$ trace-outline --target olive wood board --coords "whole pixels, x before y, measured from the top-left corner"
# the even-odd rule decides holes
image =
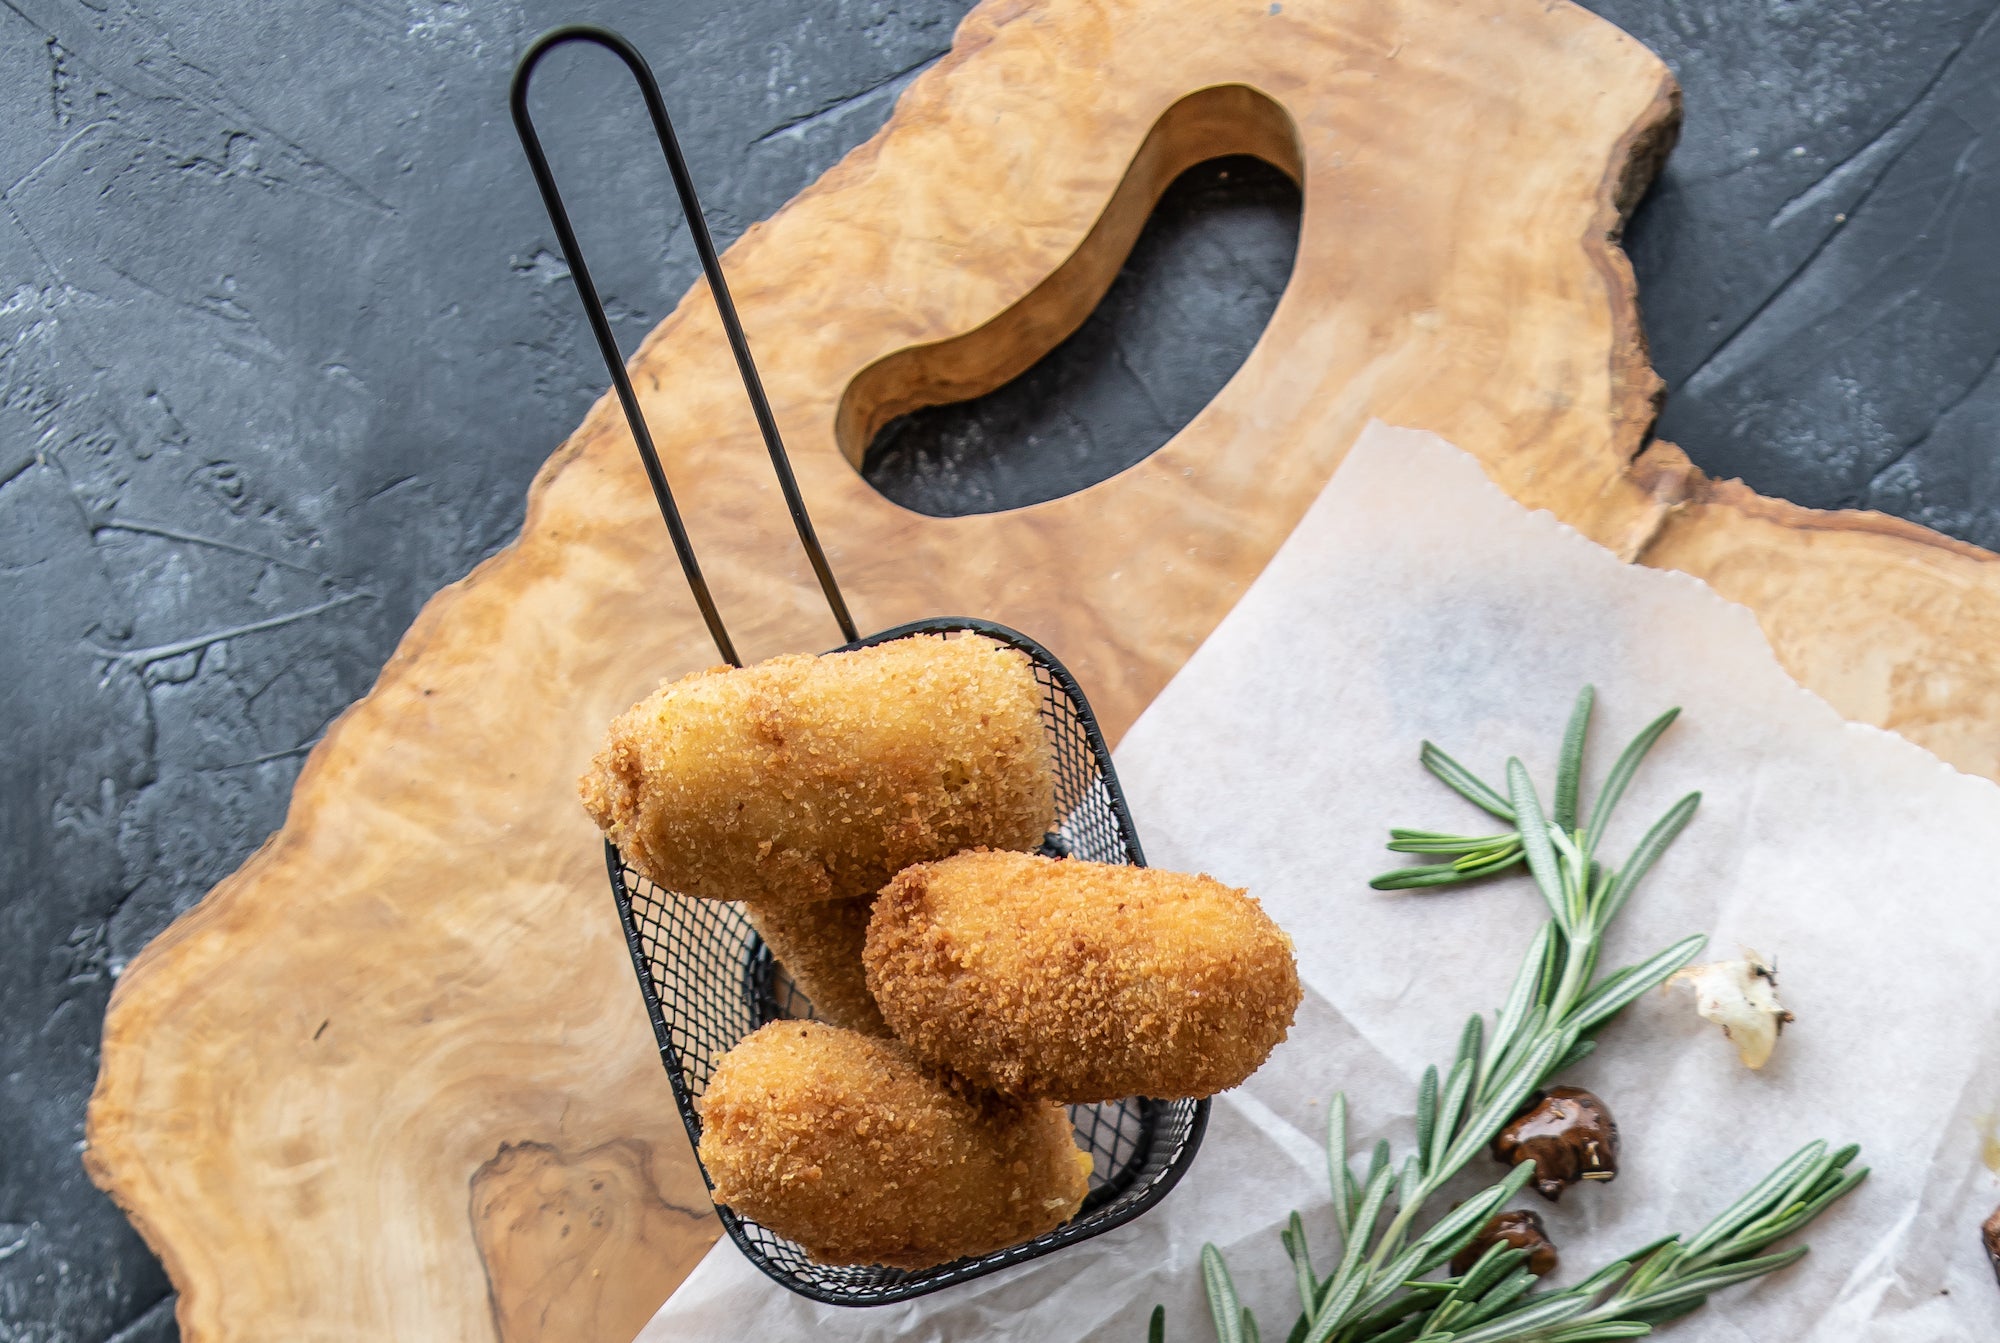
[[[1642,45],[1565,0],[988,0],[964,20],[950,54],[910,85],[888,126],[727,252],[729,279],[830,559],[865,630],[944,613],[985,616],[1034,634],[1075,671],[1114,741],[1255,578],[1370,419],[1435,431],[1475,455],[1495,482],[1630,559],[1686,570],[1757,613],[1786,667],[1848,716],[1899,731],[1967,771],[2000,777],[2000,568],[1992,555],[1876,514],[1811,512],[1702,477],[1676,448],[1648,440],[1659,398],[1618,233],[1678,128],[1677,86]],[[535,478],[520,540],[426,605],[371,691],[329,730],[298,778],[285,827],[129,966],[111,1000],[85,1161],[168,1266],[185,1340],[482,1339],[625,1343],[717,1235],[644,1014],[576,779],[609,719],[660,681],[715,661],[615,405],[602,400]],[[1194,162],[1239,152],[1260,155],[1301,182],[1304,206],[1295,272],[1263,336],[1233,380],[1172,441],[1143,462],[1081,493],[1007,513],[948,519],[917,516],[878,496],[855,467],[875,429],[907,409],[979,395],[1027,368],[1093,310],[1166,184]],[[722,610],[748,658],[840,642],[790,528],[707,295],[698,284],[634,356],[635,381]]]

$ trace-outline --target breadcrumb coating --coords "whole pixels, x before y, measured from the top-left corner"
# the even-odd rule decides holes
[[[797,904],[746,904],[745,913],[781,965],[812,1004],[819,1018],[833,1025],[884,1038],[891,1034],[866,984],[861,957],[874,897],[867,897]]]
[[[822,656],[786,655],[743,669],[715,668],[666,684],[611,724],[606,743],[578,784],[584,806],[629,862],[661,886],[700,897],[777,905],[872,895],[905,866],[973,846],[1035,849],[1054,820],[1054,779],[1032,664],[1026,655],[981,635],[930,635]]]
[[[1087,1190],[1091,1158],[1077,1148],[1066,1112],[1055,1104],[1012,1102],[946,1084],[923,1071],[904,1045],[817,1023],[788,1021],[766,1024],[723,1056],[697,1108],[704,1127],[699,1149],[719,1203],[797,1242],[823,1265],[880,1264],[915,1270],[1002,1248],[1054,1229],[1075,1214]]]
[[[1209,877],[1024,854],[979,851],[905,869],[877,899],[863,952],[868,984],[889,1026],[926,1062],[1000,1093],[1079,1104],[1139,1095],[1167,1099],[1206,1096],[1242,1083],[1286,1036],[1302,994],[1290,940],[1248,894]]]

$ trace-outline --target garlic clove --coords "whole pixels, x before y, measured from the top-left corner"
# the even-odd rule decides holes
[[[1737,1049],[1742,1062],[1752,1070],[1761,1068],[1770,1058],[1782,1026],[1795,1018],[1779,1004],[1775,994],[1776,968],[1750,949],[1744,948],[1744,959],[1687,967],[1670,977],[1666,986],[1684,984],[1695,993],[1695,1009],[1702,1018],[1718,1024]]]

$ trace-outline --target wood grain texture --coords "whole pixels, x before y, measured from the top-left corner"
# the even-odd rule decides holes
[[[1696,574],[1726,597],[1753,609],[1786,670],[1849,718],[1897,731],[1965,772],[2000,780],[2000,678],[1989,650],[2000,645],[2000,556],[1908,522],[1874,512],[1813,510],[1757,495],[1737,481],[1707,481],[1672,444],[1654,443],[1635,466],[1642,479],[1663,464],[1682,481],[1664,488],[1661,525],[1642,550],[1643,562]]]
[[[713,1217],[705,1188],[676,1169],[672,1177],[686,1202],[669,1201],[655,1180],[655,1158],[647,1146],[628,1138],[571,1156],[541,1142],[502,1147],[472,1178],[469,1214],[473,1235],[486,1269],[495,1331],[501,1343],[542,1339],[630,1339],[640,1330],[691,1262],[714,1240]]]
[[[831,558],[865,629],[941,613],[975,613],[1033,632],[1076,671],[1115,739],[1256,576],[1370,418],[1437,431],[1474,453],[1500,485],[1629,556],[1688,569],[1757,609],[1790,667],[1847,712],[1907,729],[1953,758],[1990,764],[1992,677],[1937,650],[1953,620],[1978,611],[1992,560],[1878,519],[1813,516],[1708,483],[1662,447],[1639,459],[1658,403],[1617,229],[1673,137],[1677,96],[1661,64],[1613,28],[1562,2],[992,0],[965,20],[951,55],[911,85],[888,127],[728,253],[732,286]],[[572,788],[606,722],[658,681],[713,661],[615,408],[601,402],[537,478],[521,540],[428,604],[370,694],[329,730],[298,781],[286,827],[128,968],[109,1012],[87,1162],[169,1265],[187,1339],[621,1339],[647,1297],[664,1297],[706,1242],[672,1220],[703,1197],[633,985],[592,833]],[[1225,390],[1160,453],[1088,491],[1011,513],[933,520],[887,504],[853,468],[871,427],[912,406],[995,386],[1073,329],[1103,291],[1155,198],[1180,166],[1230,151],[1261,154],[1300,179],[1306,200],[1295,275],[1260,344]],[[706,296],[697,288],[641,347],[634,375],[725,616],[750,657],[837,643],[771,481]],[[588,1205],[604,1227],[580,1253],[562,1233]],[[1884,640],[1875,621],[1893,607],[1905,638]]]

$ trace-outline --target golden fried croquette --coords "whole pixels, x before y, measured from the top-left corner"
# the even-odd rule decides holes
[[[794,904],[748,903],[745,913],[782,967],[811,1002],[819,1018],[837,1026],[884,1038],[891,1034],[867,986],[861,956],[874,896]]]
[[[926,1062],[1004,1094],[1079,1104],[1139,1095],[1165,1099],[1206,1096],[1244,1082],[1286,1035],[1302,995],[1290,940],[1247,894],[1206,876],[983,850],[912,867],[900,873],[876,901],[863,953],[868,983],[889,1026]]]
[[[1011,1101],[943,1083],[921,1069],[905,1046],[814,1022],[785,1021],[765,1025],[723,1055],[697,1109],[704,1125],[698,1153],[714,1185],[714,1200],[796,1242],[817,1262],[922,1268],[1003,1248],[1055,1228],[1075,1214],[1086,1192],[1092,1159],[1077,1147],[1065,1110],[1054,1104]]]
[[[661,885],[696,897],[780,904],[869,896],[905,866],[970,847],[1036,848],[1054,819],[1054,778],[1040,709],[1041,693],[1026,655],[980,635],[914,637],[824,656],[786,655],[743,669],[715,668],[666,684],[612,723],[606,743],[578,785],[586,809],[633,866]]]

